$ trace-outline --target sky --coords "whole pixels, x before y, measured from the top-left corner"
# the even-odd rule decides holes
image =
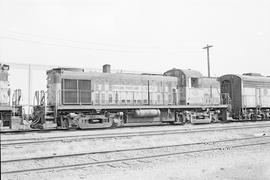
[[[195,69],[207,76],[207,63],[206,52],[203,48],[207,44],[214,45],[210,50],[211,76],[219,76],[230,73],[239,74],[247,72],[256,72],[266,75],[270,75],[270,0],[265,0],[0,0],[0,62],[11,63],[28,63],[57,66],[83,67],[98,69],[104,64],[111,64],[112,69],[125,70],[137,72],[149,72],[162,73],[172,68],[189,69]],[[13,87],[22,87],[27,78],[27,70],[13,67],[11,76]],[[38,79],[34,82],[42,82],[42,88],[46,84],[44,80],[46,66],[43,71],[36,72],[34,79]]]

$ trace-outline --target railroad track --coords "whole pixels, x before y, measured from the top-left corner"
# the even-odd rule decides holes
[[[155,136],[159,135],[180,134],[188,133],[203,132],[220,131],[233,130],[242,129],[263,128],[269,128],[270,124],[261,124],[259,125],[255,125],[233,126],[214,127],[200,128],[189,129],[167,130],[163,130],[159,131],[157,130],[153,131],[131,132],[116,133],[98,134],[91,134],[79,135],[51,137],[41,138],[34,138],[12,139],[1,139],[1,147],[5,147],[15,145],[22,145],[35,144],[42,143],[55,142],[76,141],[81,140],[100,139],[121,138],[125,138],[137,136]]]
[[[0,134],[19,134],[36,133],[41,133],[58,132],[65,132],[80,131],[84,131],[101,130],[103,131],[110,130],[113,128],[104,128],[100,127],[102,128],[98,128],[80,129],[60,129],[62,128],[54,129],[34,129],[16,130],[0,130]],[[118,129],[125,128],[130,128],[147,127],[152,127],[169,126],[175,126],[175,124],[159,123],[145,124],[147,123],[136,123],[136,125],[134,124],[129,124],[125,125],[122,127],[117,127]],[[231,123],[229,122],[223,122],[226,123]]]
[[[58,128],[60,129],[34,129],[16,130],[0,130],[0,134],[18,134],[37,133],[41,133],[58,132],[64,132],[77,131],[102,130],[102,131],[111,130],[111,128],[100,128],[82,129],[64,129]],[[122,128],[130,128],[147,127],[153,127],[158,126],[156,127],[165,126],[177,126],[174,124],[159,123],[153,124],[139,123],[138,125],[137,122],[135,126],[135,124],[129,124],[125,125],[122,127],[118,127],[119,129]],[[238,123],[249,122],[254,122],[254,123],[258,122],[262,122],[262,121],[258,121],[242,120],[241,121],[237,120],[229,120],[231,121],[221,122],[224,124]],[[267,120],[266,120],[263,122],[267,122]]]
[[[105,151],[93,152],[89,152],[74,154],[66,154],[54,156],[33,157],[31,158],[17,159],[1,160],[1,174],[4,175],[42,171],[48,171],[52,170],[54,171],[64,169],[69,169],[81,167],[81,168],[98,165],[110,165],[114,163],[122,163],[131,161],[142,162],[139,160],[154,159],[165,157],[181,155],[195,153],[207,152],[221,150],[226,150],[234,148],[238,148],[251,146],[268,145],[270,144],[270,136],[262,136],[258,137],[240,138],[232,139],[228,139],[215,141],[211,141],[195,143],[181,144],[177,144],[162,146],[156,146],[135,148],[123,149],[117,149]]]

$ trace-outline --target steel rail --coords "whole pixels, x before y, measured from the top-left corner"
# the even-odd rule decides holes
[[[229,142],[242,140],[257,139],[262,138],[260,137],[249,137],[247,138],[239,138],[224,140],[211,141],[194,143],[178,144],[173,145],[157,146],[147,147],[139,148],[121,149],[112,150],[104,151],[99,151],[80,153],[72,154],[56,155],[50,156],[46,156],[27,158],[23,158],[6,160],[2,160],[1,163],[6,163],[23,161],[38,160],[49,159],[66,157],[81,156],[85,155],[98,154],[113,153],[117,152],[136,151],[152,149],[164,148],[175,147],[185,146],[198,145],[208,144],[212,143]],[[261,136],[266,138],[270,137],[270,136]]]
[[[79,129],[35,129],[17,130],[0,130],[0,134],[17,134],[36,133],[40,133],[57,132],[63,132],[86,131],[100,130],[104,131],[113,129],[104,127],[106,128],[101,127],[102,128]],[[159,123],[145,124],[147,123],[138,123],[138,125],[131,124],[125,125],[122,127],[116,127],[119,128],[129,128],[146,127],[150,127],[161,126],[159,127],[166,126],[176,126],[175,124]],[[221,122],[220,124],[246,123],[266,122],[270,122],[267,120],[261,121],[257,121],[245,120],[239,121],[233,120],[235,121],[229,121]]]
[[[135,157],[127,158],[123,158],[111,160],[105,160],[101,161],[84,163],[80,163],[68,165],[53,166],[49,167],[44,167],[28,169],[16,170],[6,171],[2,171],[1,174],[12,174],[28,172],[41,171],[48,170],[65,169],[69,169],[75,167],[83,167],[95,165],[115,163],[118,162],[132,161],[137,160],[156,158],[172,156],[184,154],[212,151],[218,150],[222,150],[225,148],[223,147],[215,147],[211,148],[203,148],[195,150],[183,151],[171,153],[165,153],[154,155],[150,155]],[[260,137],[257,137],[241,138],[222,140],[196,143],[180,144],[176,145],[162,146],[148,147],[129,149],[123,149],[108,151],[95,152],[76,154],[71,154],[59,156],[43,157],[37,158],[21,159],[13,160],[1,161],[1,163],[5,162],[6,163],[20,161],[18,162],[25,161],[38,160],[42,160],[50,158],[70,157],[74,156],[83,155],[98,154],[111,153],[124,152],[133,151],[148,150],[165,148],[172,147],[188,146],[197,145],[203,145],[219,143],[233,142],[238,141],[249,140],[253,140],[269,138],[270,136],[264,136]],[[262,141],[264,142],[248,143],[245,144],[227,145],[231,148],[235,148],[251,146],[263,145],[270,144],[270,141]]]
[[[270,127],[270,125],[247,125],[245,126],[240,126],[234,127],[236,126],[217,127],[197,128],[192,129],[164,130],[160,131],[156,130],[154,131],[132,132],[115,133],[101,134],[79,135],[69,136],[55,137],[39,138],[23,139],[19,139],[1,140],[1,145],[2,147],[14,145],[34,144],[41,143],[53,142],[64,141],[80,140],[95,139],[103,139],[118,138],[122,138],[138,136],[151,136],[158,135],[179,134],[190,133],[201,132],[205,132],[218,131],[216,130],[223,131],[229,130],[244,129],[261,128],[265,128]],[[3,142],[7,142],[8,143],[3,143]],[[19,142],[22,141],[24,142]]]
[[[36,133],[40,133],[57,132],[63,132],[86,131],[100,130],[104,131],[108,130],[112,130],[114,128],[100,127],[102,128],[98,128],[80,129],[60,129],[62,128],[56,129],[35,129],[17,130],[0,130],[0,134],[19,134]],[[139,123],[135,125],[134,124],[130,125],[125,125],[121,127],[116,127],[119,129],[124,128],[128,128],[145,127],[150,127],[161,126],[159,127],[166,126],[176,126],[175,124],[157,123],[148,124],[144,123]],[[224,122],[224,124],[229,124],[229,122]],[[236,123],[238,122],[234,122],[232,123]]]
[[[143,131],[131,132],[127,132],[117,133],[119,132],[113,133],[108,133],[104,135],[115,135],[128,134],[149,133],[162,132],[178,131],[193,130],[201,130],[213,128],[213,129],[216,128],[239,128],[239,127],[243,128],[248,127],[246,128],[253,127],[270,127],[270,123],[266,123],[268,124],[261,124],[249,125],[235,126],[231,126],[213,127],[206,127],[198,128],[186,129],[188,128],[182,129],[174,129],[164,130],[158,131],[160,130]],[[103,133],[104,134],[97,133],[99,134],[86,134],[82,135],[64,136],[57,136],[41,138],[30,138],[12,139],[4,139],[0,141],[5,142],[20,141],[35,140],[40,140],[51,139],[66,138],[83,137],[87,137],[103,135],[105,134]]]

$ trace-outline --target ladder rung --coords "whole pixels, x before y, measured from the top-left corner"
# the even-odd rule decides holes
[[[47,120],[54,119],[54,117],[52,116],[45,116],[46,121]]]

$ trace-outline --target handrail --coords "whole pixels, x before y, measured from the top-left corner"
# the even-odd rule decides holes
[[[62,105],[60,104],[67,105],[82,105],[86,104],[99,105],[141,105],[166,105],[170,104],[172,105],[174,101],[174,97],[175,93],[173,92],[154,92],[142,91],[138,92],[134,91],[107,91],[85,90],[81,90],[67,89],[59,90],[56,96],[56,105]]]

